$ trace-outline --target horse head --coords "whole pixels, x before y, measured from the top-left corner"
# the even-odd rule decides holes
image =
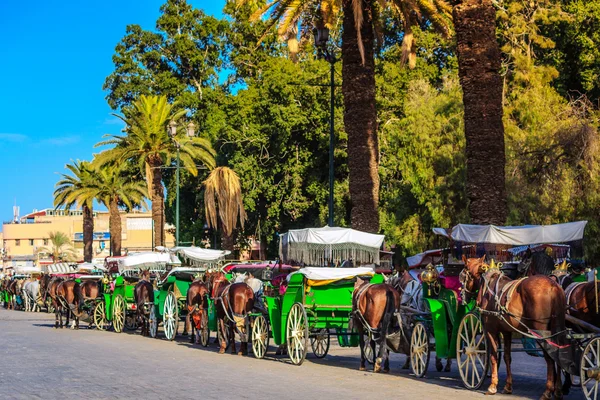
[[[462,288],[462,296],[464,303],[469,302],[478,290],[481,285],[481,280],[483,275],[489,266],[485,263],[485,255],[480,258],[470,258],[468,259],[463,255],[462,259],[465,265],[464,269],[461,272],[459,278]]]
[[[213,298],[217,296],[219,289],[223,286],[229,283],[224,273],[219,271],[211,272],[206,274],[206,281],[208,290],[210,294]]]

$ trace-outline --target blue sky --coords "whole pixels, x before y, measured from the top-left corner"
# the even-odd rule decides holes
[[[0,158],[2,165],[0,172],[0,219],[5,222],[11,219],[15,200],[23,215],[37,209],[52,207],[54,185],[64,171],[64,165],[75,159],[89,160],[97,150],[92,147],[107,133],[118,134],[122,127],[107,105],[102,87],[104,80],[113,70],[112,57],[114,47],[124,35],[126,24],[139,24],[145,29],[153,29],[163,0],[108,0],[92,2],[67,0],[52,2],[37,0],[22,2],[0,0],[0,36],[2,40],[2,61],[0,65],[0,81],[2,92],[0,99]],[[219,17],[225,0],[187,0],[195,7]]]

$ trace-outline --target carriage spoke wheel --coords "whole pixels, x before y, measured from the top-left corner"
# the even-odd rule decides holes
[[[413,329],[411,336],[410,349],[410,364],[412,371],[417,378],[422,378],[427,373],[430,357],[429,335],[426,326],[421,322],[417,322]]]
[[[150,307],[149,322],[149,331],[150,335],[153,339],[157,337],[158,325],[158,320],[156,311],[156,307],[153,303]]]
[[[125,323],[126,313],[126,304],[124,298],[120,295],[116,295],[113,301],[113,325],[115,332],[120,333],[123,331]]]
[[[308,349],[308,339],[309,335],[308,328],[308,321],[306,312],[302,304],[296,302],[291,308],[287,318],[286,329],[286,338],[288,354],[293,364],[297,365],[301,365],[306,357]]]
[[[174,340],[177,333],[178,318],[178,307],[177,300],[173,292],[169,292],[165,299],[163,317],[163,324],[165,335],[168,340]]]
[[[484,334],[482,322],[476,314],[468,313],[462,320],[459,326],[457,345],[457,359],[458,367],[463,383],[466,388],[474,390],[480,388],[486,378],[489,365],[489,353],[488,344]]]
[[[261,359],[265,357],[269,344],[269,328],[266,320],[264,316],[260,315],[254,319],[252,327],[252,348],[255,358]]]
[[[324,358],[328,353],[330,345],[330,334],[328,329],[319,329],[316,333],[312,335],[310,339],[312,351],[317,358]]]
[[[98,301],[95,306],[93,312],[93,321],[96,328],[97,329],[102,331],[106,330],[108,324],[106,317],[106,309],[104,301]]]
[[[583,353],[580,365],[580,378],[582,390],[584,395],[587,400],[598,400],[600,389],[599,387],[600,383],[600,338],[593,338],[586,346]]]
[[[202,314],[202,329],[200,333],[200,342],[203,347],[207,347],[209,345],[210,337],[210,329],[208,325],[208,312],[206,309]]]

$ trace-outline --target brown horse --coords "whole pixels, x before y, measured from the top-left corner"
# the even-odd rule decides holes
[[[246,355],[248,351],[248,341],[249,323],[248,314],[252,311],[254,304],[254,294],[251,288],[245,283],[229,283],[225,276],[222,272],[215,272],[207,274],[207,281],[208,289],[214,301],[218,322],[218,332],[220,336],[220,345],[219,354],[224,353],[230,344],[232,347],[231,353],[236,354],[235,335],[235,330],[239,334],[241,343],[239,355]]]
[[[57,304],[56,291],[58,286],[63,280],[63,278],[57,277],[50,277],[50,275],[43,275],[40,280],[40,292],[42,295],[42,300],[44,304],[48,305],[48,296],[56,312],[57,308]],[[59,328],[58,323],[57,322],[55,328]],[[48,313],[50,310],[48,307]]]
[[[366,370],[365,361],[365,334],[368,330],[372,335],[372,339],[370,345],[375,354],[375,344],[379,344],[379,353],[374,364],[374,372],[389,372],[389,351],[387,345],[387,336],[390,331],[392,318],[400,307],[400,295],[391,285],[383,283],[381,284],[371,284],[367,281],[357,278],[352,300],[352,315],[349,326],[349,331],[356,327],[359,335],[361,353],[360,370],[362,371]]]
[[[148,270],[144,270],[141,275],[141,280],[135,285],[134,292],[134,298],[137,308],[137,318],[142,328],[141,331],[142,336],[149,336],[150,332],[149,326],[150,316],[150,307],[154,307],[154,289],[152,284],[150,281],[150,274]]]
[[[517,280],[512,280],[501,273],[499,269],[490,269],[484,261],[486,257],[466,259],[463,255],[465,266],[460,277],[463,288],[463,300],[468,301],[476,295],[476,301],[481,313],[485,335],[490,348],[491,373],[492,380],[486,394],[493,394],[497,393],[498,377],[498,358],[499,334],[502,333],[504,338],[504,359],[507,371],[507,378],[503,393],[508,394],[512,393],[513,385],[511,366],[511,344],[513,332],[521,332],[527,336],[542,340],[552,346],[562,346],[565,341],[565,323],[566,301],[564,292],[553,279],[542,275],[537,275]],[[547,376],[546,389],[540,399],[551,399],[553,394],[557,400],[562,398],[561,377],[555,366],[555,362],[543,347],[544,356],[547,366]]]
[[[66,316],[66,326],[68,326],[71,315],[73,318],[71,329],[79,329],[79,319],[81,315],[80,306],[83,299],[79,283],[73,280],[60,281],[56,287],[55,308],[55,323],[62,328],[63,324],[62,317],[62,310],[64,309]]]
[[[186,316],[186,331],[188,331],[188,326],[191,326],[191,330],[190,343],[198,343],[200,334],[204,330],[208,315],[208,296],[209,292],[207,284],[200,280],[195,280],[189,287],[186,296],[186,305],[188,312]],[[196,336],[194,339],[194,330],[196,330]]]
[[[19,280],[15,279],[9,280],[6,286],[6,290],[8,294],[9,300],[8,305],[8,309],[12,309],[15,310],[17,305],[17,296],[19,295],[20,291],[19,284]]]

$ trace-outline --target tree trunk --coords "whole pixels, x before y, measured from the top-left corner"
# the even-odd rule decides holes
[[[453,18],[457,39],[457,50],[460,82],[463,90],[464,118],[466,142],[467,174],[467,194],[469,201],[469,211],[471,222],[475,224],[496,224],[503,225],[506,221],[507,213],[505,179],[505,154],[502,99],[503,82],[500,75],[501,55],[495,34],[495,10],[491,0],[464,0],[453,9]]]
[[[365,0],[361,2],[363,9],[363,22],[361,32],[364,47],[365,61],[363,65],[358,43],[354,19],[353,0],[343,0],[342,67],[342,87],[344,102],[344,124],[348,137],[349,188],[351,201],[351,222],[352,228],[368,232],[379,232],[378,202],[379,198],[379,178],[378,171],[379,155],[377,129],[377,116],[375,100],[374,41],[374,36],[372,24],[371,1]]]
[[[118,198],[115,197],[111,199],[109,206],[110,242],[112,256],[120,256],[121,254],[122,231],[121,222],[121,218],[118,206]]]
[[[93,258],[93,235],[94,227],[93,212],[93,208],[88,206],[84,204],[82,208],[83,214],[83,232],[84,254],[84,262],[91,262]]]
[[[162,183],[162,172],[160,168],[162,161],[160,157],[157,156],[150,159],[150,164],[152,168],[152,191],[151,195],[152,205],[152,214],[154,234],[154,247],[160,246],[164,246],[164,228],[165,224],[164,209],[164,191]]]

